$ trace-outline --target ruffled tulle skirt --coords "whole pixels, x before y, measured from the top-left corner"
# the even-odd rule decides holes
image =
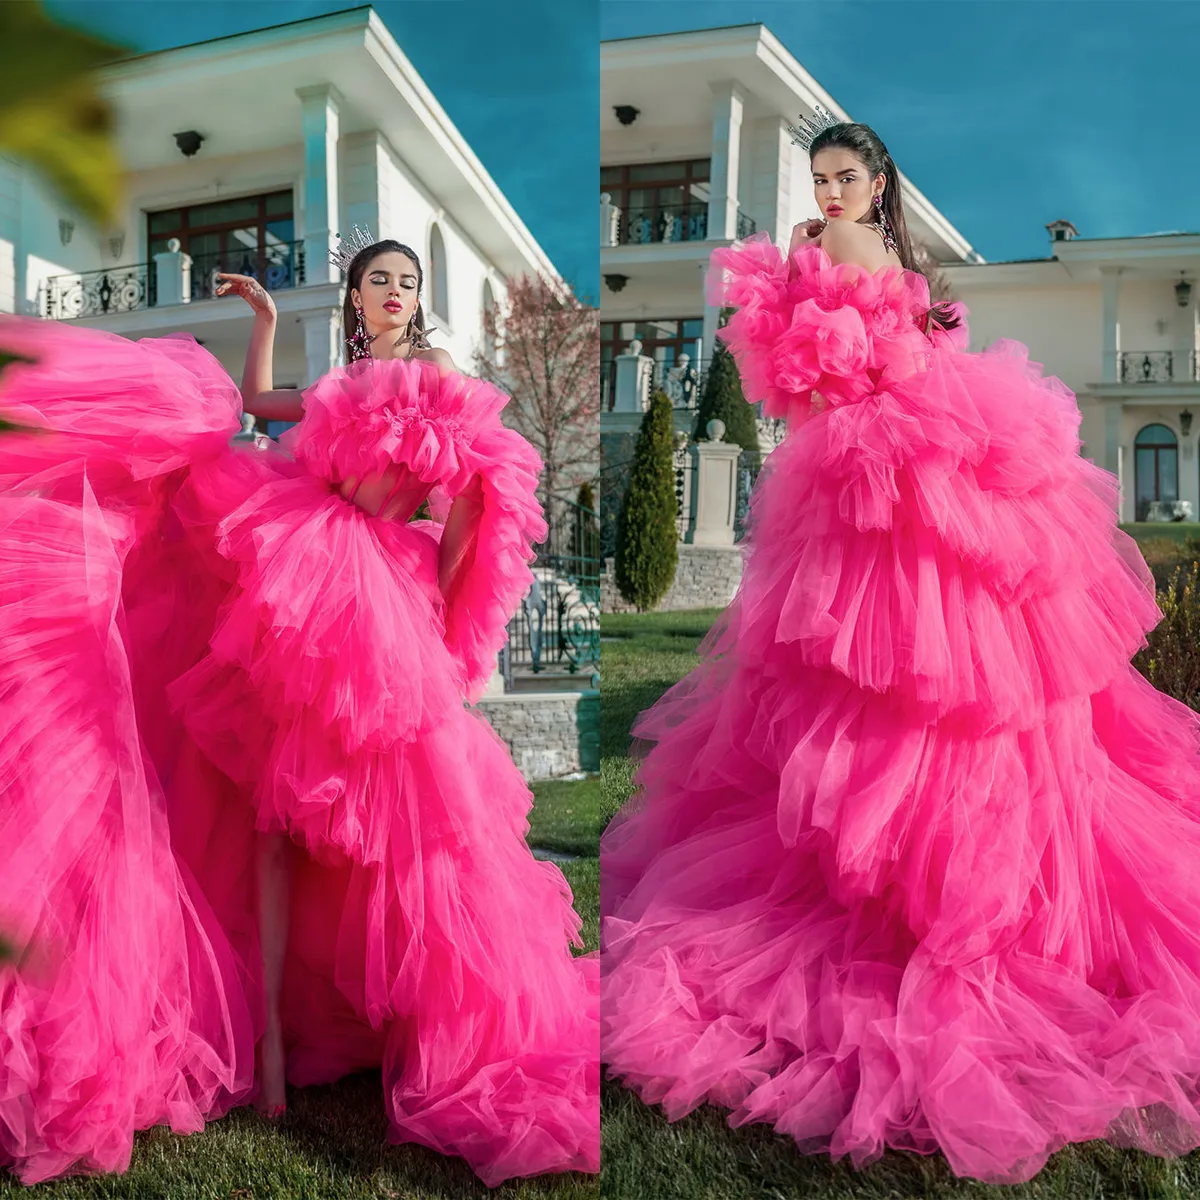
[[[0,445],[0,777],[6,782],[0,816],[8,850],[0,870],[0,926],[22,955],[0,975],[0,1159],[30,1181],[80,1169],[122,1170],[136,1130],[162,1121],[189,1131],[251,1095],[254,1042],[264,1023],[254,891],[255,835],[284,832],[293,843],[291,918],[283,1001],[290,1081],[300,1085],[380,1066],[392,1137],[463,1156],[489,1185],[516,1175],[598,1167],[597,960],[571,956],[580,925],[561,871],[532,857],[524,841],[531,796],[500,739],[462,700],[471,670],[447,638],[437,579],[438,526],[381,521],[364,513],[282,452],[228,443],[237,425],[237,393],[214,360],[186,337],[131,343],[109,336],[15,321],[0,328],[0,345],[38,358],[0,380],[6,417],[54,432],[7,436]]]
[[[868,1163],[889,1147],[944,1153],[956,1172],[996,1183],[1029,1179],[1065,1143],[1103,1137],[1158,1153],[1183,1153],[1200,1141],[1200,717],[1152,688],[1128,663],[1160,616],[1149,574],[1133,542],[1116,528],[1116,480],[1080,457],[1073,396],[1009,342],[978,356],[938,348],[926,369],[808,417],[770,457],[754,496],[745,575],[738,596],[707,638],[701,665],[638,719],[640,789],[602,839],[602,1057],[616,1074],[675,1119],[707,1101],[731,1108],[733,1123],[768,1122],[802,1146]]]

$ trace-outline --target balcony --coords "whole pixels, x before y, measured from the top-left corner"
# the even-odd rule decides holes
[[[708,237],[708,207],[704,204],[680,205],[660,205],[623,211],[609,202],[608,193],[601,193],[601,244],[605,247],[654,244],[663,245],[706,241]],[[737,214],[736,238],[743,239],[756,231],[756,223],[743,212]]]
[[[1188,383],[1200,381],[1200,365],[1196,351],[1138,351],[1120,351],[1117,356],[1118,378],[1122,384],[1153,384]]]
[[[636,390],[636,395],[627,398],[624,410],[645,411],[652,394],[660,391],[666,394],[674,410],[694,410],[698,407],[708,368],[708,362],[669,363],[646,358],[642,360],[646,365],[644,372],[639,372],[640,384],[634,383],[634,376],[629,376],[626,385]],[[609,413],[618,409],[616,360],[608,360],[600,363],[601,410]]]
[[[42,316],[49,319],[66,320],[140,311],[157,306],[159,275],[163,268],[176,269],[173,263],[143,263],[90,272],[53,276],[46,279],[42,303]],[[260,280],[269,292],[304,286],[304,242],[288,243],[275,243],[258,252],[247,248],[192,256],[186,296],[193,302],[213,298],[218,272],[244,274]]]

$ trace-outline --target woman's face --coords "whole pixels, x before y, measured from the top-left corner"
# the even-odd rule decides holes
[[[872,179],[863,161],[846,148],[832,146],[821,149],[811,161],[815,197],[826,221],[840,220],[861,221],[872,212],[874,196],[883,194],[886,177],[881,173]]]
[[[378,255],[368,264],[362,275],[359,288],[352,289],[352,299],[356,307],[361,307],[369,331],[375,333],[403,329],[409,322],[418,304],[418,266],[408,255],[390,250]]]

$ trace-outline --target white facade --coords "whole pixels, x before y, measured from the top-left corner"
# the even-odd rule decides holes
[[[1075,392],[1080,404],[1083,453],[1121,478],[1121,520],[1142,519],[1148,499],[1188,501],[1194,518],[1200,515],[1200,461],[1195,450],[1200,427],[1192,428],[1192,412],[1200,413],[1197,352],[1200,347],[1200,234],[1163,234],[1131,238],[1089,239],[1077,237],[1067,222],[1052,222],[1068,236],[1048,243],[1049,258],[1035,261],[948,266],[944,271],[955,294],[970,310],[971,349],[981,349],[1003,337],[1026,343],[1031,357]],[[1166,445],[1158,454],[1158,479],[1154,479],[1154,453],[1137,454],[1135,443],[1148,426],[1165,426],[1175,437],[1174,453]]]
[[[704,300],[704,274],[712,250],[752,231],[765,231],[785,247],[795,223],[819,213],[813,194],[807,155],[792,143],[786,127],[818,104],[837,115],[850,119],[763,24],[607,41],[601,44],[601,272],[605,282],[601,305],[608,355],[622,351],[644,324],[659,319],[690,320],[687,350],[693,363],[710,358],[719,312]],[[709,178],[683,205],[690,218],[671,225],[660,212],[654,227],[621,210],[620,197],[634,194],[619,168],[638,168],[641,177],[652,176],[649,165],[708,160]],[[979,260],[967,242],[908,179],[901,178],[910,232],[941,261]],[[671,362],[671,351],[648,342],[643,352],[665,364]],[[706,221],[694,215],[707,198]],[[607,410],[615,398],[610,382]],[[611,429],[615,412],[604,421]]]
[[[0,311],[70,317],[80,310],[80,292],[89,297],[75,323],[136,337],[182,329],[195,335],[239,379],[251,322],[243,301],[190,291],[181,303],[150,303],[149,214],[220,201],[291,192],[294,249],[282,248],[282,282],[273,292],[280,315],[275,354],[275,385],[304,386],[334,365],[341,351],[341,283],[326,258],[335,234],[364,223],[376,237],[395,238],[415,249],[426,272],[425,305],[435,344],[448,349],[461,368],[468,370],[481,339],[485,299],[503,300],[507,280],[526,273],[561,281],[550,262],[371,8],[363,8],[125,60],[105,70],[101,87],[116,111],[119,149],[128,173],[123,209],[113,230],[93,229],[22,166],[0,158]],[[175,140],[180,131],[196,131],[204,138],[194,156],[185,156]],[[212,273],[214,263],[197,261],[192,270]],[[107,304],[97,291],[108,280]],[[303,275],[294,269],[303,253]]]

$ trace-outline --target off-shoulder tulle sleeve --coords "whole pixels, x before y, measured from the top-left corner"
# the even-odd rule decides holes
[[[737,360],[746,400],[763,403],[764,416],[799,421],[808,415],[814,391],[833,404],[854,402],[875,389],[883,372],[904,374],[919,369],[929,344],[918,324],[930,305],[928,283],[921,274],[893,266],[873,273],[855,264],[835,264],[817,243],[793,251],[790,262],[765,234],[713,253],[707,284],[708,302],[736,309],[718,335]]]
[[[465,670],[467,699],[476,700],[493,672],[495,656],[504,643],[506,625],[532,581],[533,547],[545,537],[546,529],[536,491],[542,464],[537,452],[520,434],[502,425],[500,414],[510,398],[487,382],[445,370],[428,361],[363,361],[327,374],[304,393],[305,419],[280,439],[288,450],[312,472],[335,483],[384,471],[394,463],[404,465],[432,487],[430,510],[444,520],[454,498],[472,488],[474,518],[466,527],[461,544],[442,546],[442,553],[458,561],[443,613],[447,645]]]

